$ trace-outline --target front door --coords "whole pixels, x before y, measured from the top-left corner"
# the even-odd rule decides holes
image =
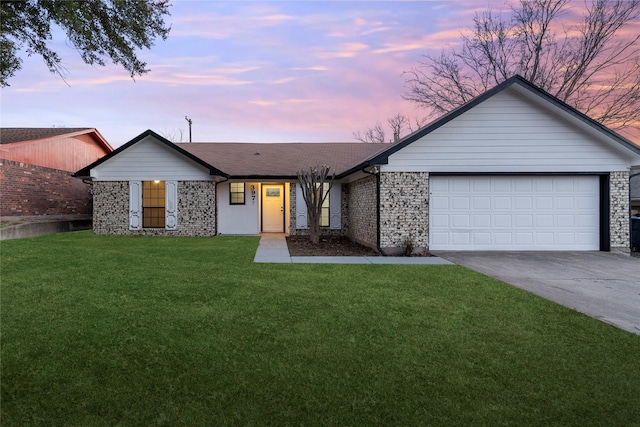
[[[285,203],[284,194],[285,189],[284,184],[271,184],[267,185],[262,185],[262,232],[272,232],[281,233],[285,231],[285,220],[284,207]]]

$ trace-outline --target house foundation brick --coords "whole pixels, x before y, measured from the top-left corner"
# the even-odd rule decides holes
[[[629,190],[629,171],[617,171],[610,173],[609,183],[610,199],[610,245],[612,251],[630,252],[630,219]]]
[[[352,182],[347,185],[348,191],[347,199],[349,208],[348,215],[350,227],[349,228],[349,238],[354,241],[368,247],[377,248],[377,185],[375,176],[371,176]]]
[[[94,181],[94,205],[93,228],[95,234],[136,235],[196,236],[212,236],[216,234],[215,182],[209,181],[177,181],[178,201],[178,230],[170,230],[150,228],[139,230],[129,230],[129,181]]]
[[[390,253],[402,251],[407,239],[411,240],[417,251],[428,249],[428,230],[429,172],[380,172],[380,245],[382,249]]]

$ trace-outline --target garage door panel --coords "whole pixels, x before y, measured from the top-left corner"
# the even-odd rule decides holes
[[[554,244],[554,234],[549,232],[539,232],[537,233],[536,234],[536,246],[553,246]]]
[[[451,216],[452,222],[451,220],[453,229],[458,228],[470,228],[471,222],[470,218],[470,214],[455,214]]]
[[[550,229],[554,227],[554,216],[551,214],[539,214],[535,216],[535,218],[536,224],[535,224],[538,229],[550,228]]]
[[[453,245],[464,246],[469,246],[470,244],[470,232],[453,232],[452,235],[452,243]]]
[[[555,200],[555,205],[556,209],[561,210],[571,210],[571,211],[575,209],[574,203],[575,201],[574,197],[566,196],[562,197],[556,197]]]
[[[495,196],[493,199],[493,206],[495,210],[509,210],[509,212],[512,208],[512,198],[507,196]]]
[[[511,246],[512,244],[512,235],[509,231],[508,233],[504,232],[495,232],[494,235],[494,242],[496,246]]]
[[[473,234],[473,244],[476,245],[491,245],[491,233],[485,232],[476,232],[474,233]]]
[[[447,232],[431,232],[430,235],[431,245],[438,246],[446,246],[450,245],[450,234]]]
[[[472,180],[473,187],[472,187],[474,192],[481,192],[490,193],[491,189],[491,179],[489,178],[479,178],[473,181]]]
[[[473,199],[472,208],[474,211],[483,210],[491,210],[491,197],[487,196],[474,196]]]
[[[489,214],[474,214],[473,216],[472,227],[475,229],[491,228],[491,215]]]
[[[437,176],[431,178],[430,215],[430,249],[471,250],[599,250],[599,180],[597,176],[457,176],[453,177]]]
[[[498,229],[501,228],[512,228],[512,216],[509,214],[494,214],[493,217],[493,227]]]
[[[471,196],[455,196],[451,198],[451,205],[454,210],[469,210],[471,206],[470,200]]]
[[[530,211],[533,207],[533,197],[529,196],[530,197],[516,196],[514,202],[514,209],[519,210],[523,210]]]
[[[547,196],[537,196],[535,199],[536,203],[535,204],[535,208],[539,210],[553,210],[554,205],[553,201],[553,197]]]
[[[515,228],[521,228],[532,229],[534,220],[533,215],[522,215],[518,214],[520,215],[515,215]]]
[[[430,205],[431,209],[440,210],[448,210],[449,206],[449,197],[445,196],[433,196],[430,200]],[[446,188],[445,190],[442,191],[446,191]],[[434,191],[436,190],[431,190]]]
[[[430,222],[431,226],[435,229],[448,229],[449,225],[449,215],[443,214],[436,214],[432,216],[431,215]]]

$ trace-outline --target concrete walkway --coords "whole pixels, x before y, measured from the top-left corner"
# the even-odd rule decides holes
[[[313,263],[336,264],[425,264],[453,265],[453,263],[444,259],[437,257],[396,257],[370,256],[366,257],[358,256],[308,256],[304,257],[290,256],[284,234],[275,233],[261,235],[261,239],[254,260],[257,263]]]

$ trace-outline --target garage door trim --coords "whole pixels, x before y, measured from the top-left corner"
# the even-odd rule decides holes
[[[430,172],[429,177],[461,176],[541,176],[599,176],[599,251],[610,251],[610,190],[609,186],[610,176],[610,172],[519,172]]]

